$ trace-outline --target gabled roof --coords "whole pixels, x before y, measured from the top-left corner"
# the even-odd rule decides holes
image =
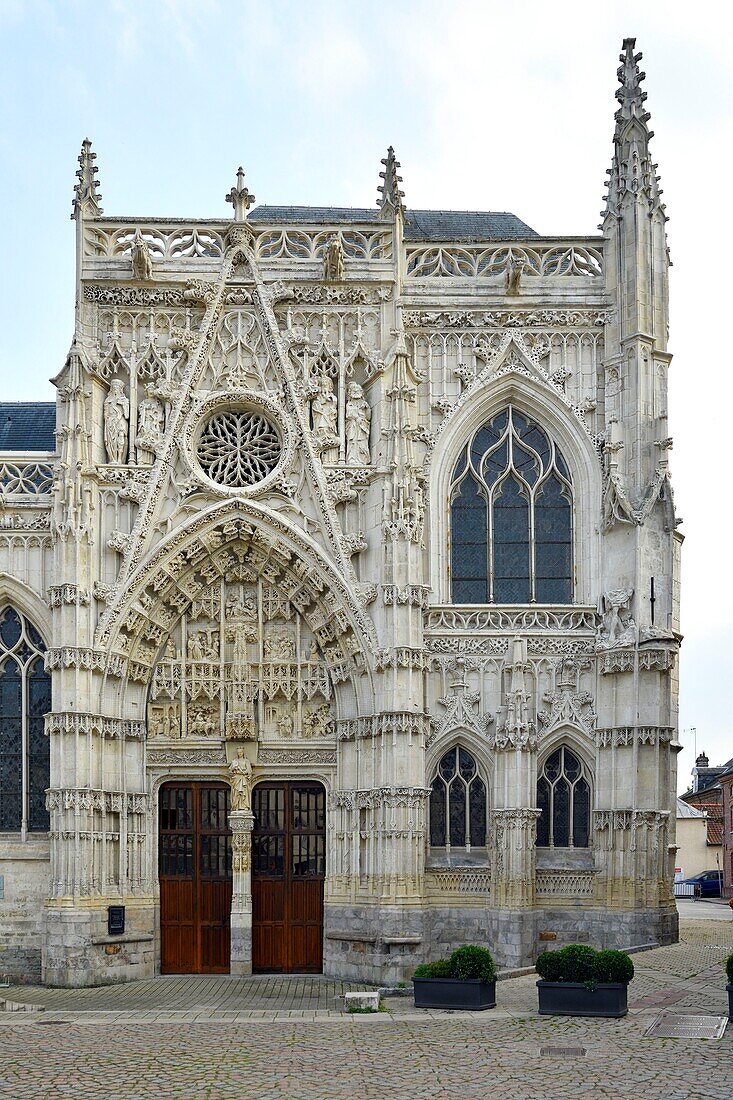
[[[56,452],[56,443],[54,433],[56,422],[56,405],[50,402],[0,402],[0,451],[29,451]]]
[[[678,797],[677,802],[676,816],[678,819],[683,818],[691,818],[704,819],[706,816],[705,812],[687,803]]]
[[[534,238],[540,235],[512,213],[430,210],[407,210],[405,217],[404,235],[406,240],[464,241],[507,240]],[[378,210],[374,208],[350,208],[260,205],[250,212],[249,221],[276,224],[326,224],[378,222]]]

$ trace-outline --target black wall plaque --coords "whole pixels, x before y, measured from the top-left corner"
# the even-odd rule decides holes
[[[108,906],[108,935],[120,935],[124,933],[125,929],[125,906]]]

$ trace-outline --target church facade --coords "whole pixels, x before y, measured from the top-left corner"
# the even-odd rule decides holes
[[[679,538],[668,471],[667,387],[668,265],[665,225],[633,39],[621,54],[613,159],[599,236],[543,238],[512,214],[410,210],[393,151],[386,156],[375,210],[256,206],[240,172],[229,196],[233,218],[201,221],[104,217],[91,144],[82,144],[73,210],[77,247],[75,329],[54,405],[2,405],[0,459],[0,975],[57,985],[87,985],[175,972],[314,972],[384,982],[406,980],[416,965],[470,941],[490,946],[502,967],[529,965],[548,941],[618,946],[675,940],[674,860]]]

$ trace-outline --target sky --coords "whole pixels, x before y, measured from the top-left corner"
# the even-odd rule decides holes
[[[207,0],[0,0],[0,199],[6,218],[0,284],[0,398],[54,400],[49,380],[61,367],[72,336],[74,241],[70,212],[80,142],[89,136],[97,153],[105,214],[171,217],[230,217],[225,198],[241,162],[248,186],[262,203],[371,206],[376,200],[380,160],[391,143],[401,163],[407,207],[511,211],[544,235],[596,233],[610,158],[618,58],[623,37],[635,36],[642,52],[653,138],[667,208],[671,259],[670,406],[671,460],[678,511],[684,521],[680,736],[680,788],[689,780],[695,746],[717,764],[733,757],[733,725],[727,690],[733,678],[733,587],[726,582],[733,524],[723,485],[730,455],[731,357],[723,322],[732,304],[722,230],[729,217],[726,189],[733,174],[733,71],[728,54],[733,20],[727,3],[514,0],[326,3]]]

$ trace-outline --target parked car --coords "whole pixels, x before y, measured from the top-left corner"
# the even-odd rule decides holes
[[[682,880],[687,884],[693,884],[696,888],[695,894],[701,897],[721,897],[722,872],[715,870],[708,870],[696,876]]]

